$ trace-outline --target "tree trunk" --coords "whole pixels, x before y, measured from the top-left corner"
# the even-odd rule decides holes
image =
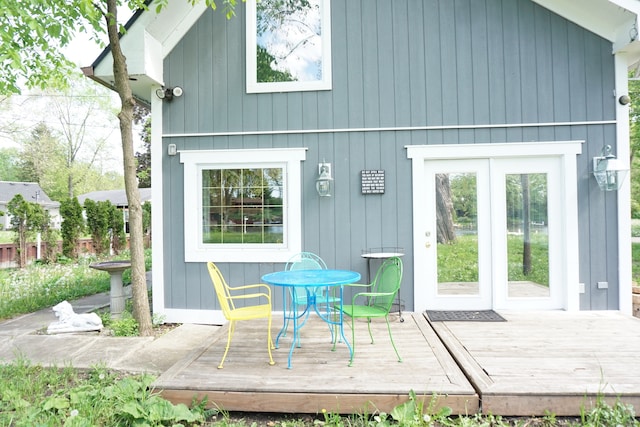
[[[125,188],[128,202],[131,261],[131,273],[133,300],[133,315],[139,326],[139,332],[141,336],[149,336],[153,334],[153,329],[146,285],[144,251],[142,215],[142,210],[136,175],[136,166],[133,145],[133,114],[135,102],[131,90],[125,57],[121,49],[117,21],[117,0],[107,0],[107,26],[113,62],[115,87],[121,101],[121,110],[118,115],[121,133],[124,165]]]
[[[436,186],[437,232],[437,243],[448,244],[455,242],[456,238],[453,219],[453,206],[449,178],[448,174],[436,174]]]

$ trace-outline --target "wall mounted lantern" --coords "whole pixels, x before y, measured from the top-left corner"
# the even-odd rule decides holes
[[[178,86],[171,88],[158,88],[156,91],[156,95],[159,99],[164,100],[171,101],[174,97],[178,97],[182,96],[183,92],[182,88]]]
[[[606,145],[603,149],[601,155],[593,158],[593,173],[599,186],[602,191],[614,191],[618,190],[625,177],[628,170],[622,169],[619,165],[615,155],[611,153],[612,148],[610,145]]]
[[[631,103],[631,98],[627,95],[623,95],[618,98],[618,102],[622,105],[625,106]]]
[[[318,171],[319,175],[316,181],[316,189],[318,193],[321,197],[327,197],[331,196],[332,188],[332,183],[333,179],[331,176],[331,164],[329,163],[323,162],[318,164]]]

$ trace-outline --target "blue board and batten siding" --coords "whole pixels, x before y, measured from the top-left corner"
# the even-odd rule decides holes
[[[163,134],[183,134],[330,129],[341,131],[282,135],[263,135],[163,137],[163,154],[170,142],[180,150],[242,148],[307,147],[307,159],[302,163],[303,213],[302,249],[319,253],[331,267],[354,269],[366,274],[366,262],[359,256],[365,247],[398,246],[407,249],[402,294],[407,309],[413,308],[413,260],[411,166],[404,146],[423,144],[459,144],[575,140],[586,140],[578,159],[579,237],[580,281],[586,284],[580,309],[615,309],[618,305],[618,288],[596,289],[597,280],[617,284],[616,192],[601,193],[590,174],[590,161],[606,143],[615,146],[615,124],[561,125],[570,122],[614,121],[614,60],[609,42],[527,0],[332,0],[331,9],[333,87],[332,91],[261,94],[245,93],[245,30],[244,5],[238,7],[236,19],[227,20],[222,12],[207,11],[165,59],[164,72],[166,86],[181,85],[186,95],[163,106]],[[184,263],[183,167],[178,156],[163,156],[163,217],[172,219],[164,222],[165,307],[180,309],[218,309],[204,263]],[[283,267],[279,265],[248,262],[218,265],[231,284],[254,283],[263,274]],[[318,161],[332,162],[335,182],[334,197],[320,200],[314,189]],[[361,195],[360,170],[381,169],[386,171],[385,195]],[[455,126],[522,124],[556,123],[551,126],[524,126],[460,129]],[[412,130],[395,129],[404,127],[423,127]]]

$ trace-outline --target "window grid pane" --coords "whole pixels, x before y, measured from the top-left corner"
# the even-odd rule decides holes
[[[203,231],[202,244],[250,244],[283,243],[283,237],[283,168],[248,168],[246,169],[210,169],[202,171]]]

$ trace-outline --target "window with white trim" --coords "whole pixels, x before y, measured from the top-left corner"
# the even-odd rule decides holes
[[[332,86],[331,61],[330,0],[304,0],[298,1],[263,0],[247,2],[247,36],[246,61],[247,93],[256,93],[325,90],[330,90]]]
[[[184,208],[185,262],[285,262],[293,255],[301,250],[301,162],[306,158],[306,149],[302,148],[280,149],[181,151],[180,160],[184,165]]]

